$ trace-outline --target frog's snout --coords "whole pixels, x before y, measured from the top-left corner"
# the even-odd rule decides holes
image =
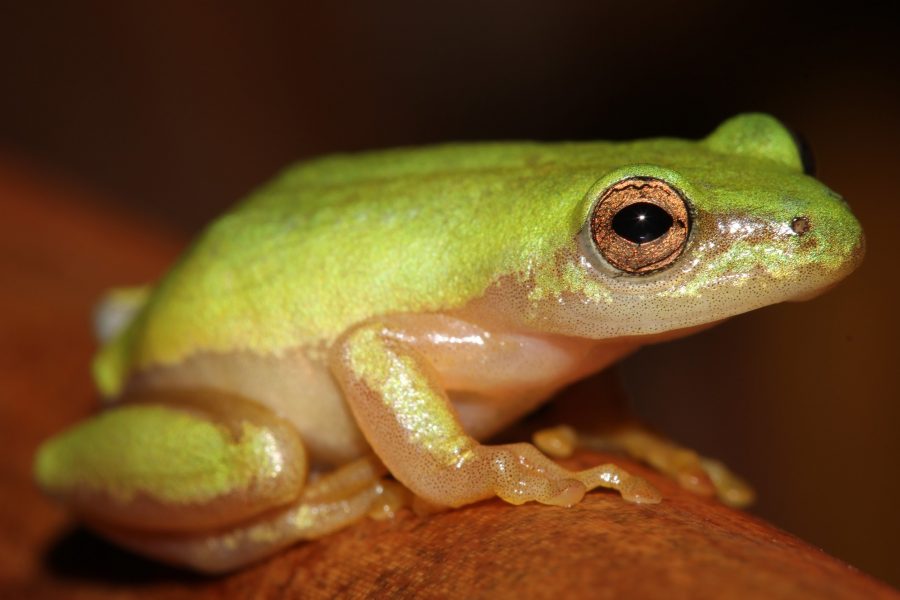
[[[825,267],[825,272],[819,274],[815,283],[806,287],[789,301],[804,301],[814,298],[836,286],[843,279],[859,267],[865,255],[866,247],[865,236],[855,217],[847,210],[842,220],[838,221],[836,228],[830,221],[818,222],[806,215],[798,214],[790,220],[790,228],[797,237],[808,237],[799,243],[818,255],[819,264]],[[809,278],[803,277],[809,283]]]

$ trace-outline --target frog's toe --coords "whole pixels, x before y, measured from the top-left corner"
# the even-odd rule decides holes
[[[658,504],[662,499],[660,492],[645,479],[631,474],[615,464],[605,464],[581,471],[576,474],[578,478],[588,490],[599,487],[617,490],[625,501],[639,504]]]
[[[621,486],[620,492],[624,500],[637,504],[659,504],[662,500],[662,495],[655,487],[646,480],[639,477],[633,476]]]
[[[674,448],[671,452],[673,458],[668,462],[669,470],[664,472],[674,479],[683,489],[698,495],[717,498],[723,503],[730,506],[741,508],[750,505],[755,500],[755,495],[751,487],[739,477],[734,474],[720,461],[703,457],[691,451],[678,448]]]
[[[602,434],[577,434],[577,445],[601,451],[619,451],[648,464],[677,482],[682,488],[699,495],[717,498],[728,506],[743,507],[752,503],[754,496],[752,489],[742,480],[729,471],[721,462],[702,457],[696,453],[656,434],[635,423]]]
[[[412,508],[415,500],[413,494],[404,486],[398,482],[386,479],[380,482],[380,492],[377,499],[370,508],[368,516],[374,520],[384,520],[394,518],[401,509],[406,508]]]
[[[536,447],[546,454],[555,458],[568,458],[574,453],[578,444],[578,436],[575,430],[571,426],[565,425],[560,425],[550,428],[542,429],[534,433],[532,440]]]
[[[716,494],[720,501],[727,505],[738,508],[742,508],[751,505],[755,499],[755,493],[751,486],[733,473],[721,461],[702,457],[701,464],[714,486]]]
[[[516,505],[531,501],[558,506],[569,506],[579,503],[588,489],[577,479],[574,474],[561,467],[529,444],[511,444],[503,446],[483,446],[480,451],[490,466],[493,476],[493,485],[496,495],[508,502]]]
[[[716,488],[712,480],[705,470],[703,470],[698,464],[686,467],[674,469],[671,474],[680,487],[698,495],[711,497],[716,495]]]
[[[567,507],[572,506],[580,502],[588,489],[576,479],[564,479],[553,483],[559,491],[554,497],[543,500],[542,503],[550,505]]]

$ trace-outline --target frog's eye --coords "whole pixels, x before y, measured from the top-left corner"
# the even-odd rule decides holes
[[[680,256],[686,244],[690,227],[690,218],[687,204],[681,194],[664,181],[653,178],[630,178],[618,182],[605,190],[596,205],[590,220],[591,236],[600,254],[614,267],[630,274],[646,274],[666,267]]]

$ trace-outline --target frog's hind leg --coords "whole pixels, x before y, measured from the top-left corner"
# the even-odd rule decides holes
[[[296,428],[256,402],[220,391],[195,389],[191,390],[152,390],[128,395],[127,400],[49,440],[38,452],[35,467],[37,482],[106,536],[138,551],[173,563],[214,573],[238,567],[298,540],[320,536],[366,515],[379,495],[390,496],[379,481],[385,470],[376,459],[362,459],[307,484],[307,456]]]
[[[299,499],[290,505],[271,512],[251,522],[226,530],[207,534],[165,535],[146,533],[124,533],[118,530],[104,532],[108,537],[124,546],[166,562],[209,573],[226,572],[256,561],[298,541],[317,538],[342,528],[372,513],[373,508],[393,504],[392,499],[396,493],[391,484],[380,479],[387,471],[375,457],[366,457],[350,463],[310,483]]]
[[[231,526],[298,499],[304,488],[307,472],[306,452],[296,428],[264,407],[246,399],[219,391],[199,390],[162,390],[128,394],[126,400],[50,439],[40,448],[35,461],[36,480],[43,488],[88,521],[113,528],[133,530],[179,532],[207,531]]]

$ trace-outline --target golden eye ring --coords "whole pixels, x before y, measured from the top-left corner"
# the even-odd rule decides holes
[[[633,177],[616,182],[604,191],[594,209],[590,219],[591,237],[598,251],[611,266],[630,274],[648,274],[667,267],[681,255],[686,245],[691,226],[690,213],[687,202],[679,192],[663,180],[646,177]]]

